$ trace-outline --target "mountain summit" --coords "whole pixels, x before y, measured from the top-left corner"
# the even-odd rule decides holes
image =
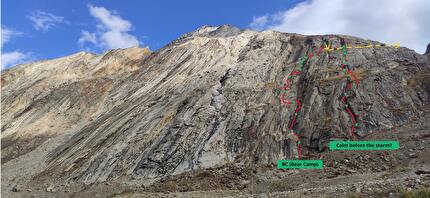
[[[369,157],[349,158],[327,149],[328,141],[335,140],[396,139],[418,138],[413,148],[424,146],[422,150],[416,151],[414,155],[430,151],[428,138],[422,138],[429,131],[428,119],[430,86],[429,77],[430,67],[426,57],[406,48],[344,35],[321,35],[309,36],[271,31],[256,32],[225,25],[217,27],[204,26],[183,36],[157,51],[140,48],[118,49],[99,55],[80,53],[57,59],[16,66],[3,72],[1,76],[2,98],[2,194],[14,193],[9,189],[43,189],[39,193],[52,193],[53,189],[72,191],[79,196],[91,196],[97,189],[109,194],[117,194],[126,190],[158,192],[170,188],[176,191],[229,189],[258,189],[263,180],[256,179],[269,170],[278,171],[272,165],[281,159],[323,159],[328,173],[315,173],[317,178],[372,171],[376,172],[390,169],[394,164],[374,158],[376,170],[372,169]],[[349,163],[339,165],[339,159],[356,162],[354,166]],[[308,176],[299,176],[300,182]],[[408,150],[412,145],[401,147]]]

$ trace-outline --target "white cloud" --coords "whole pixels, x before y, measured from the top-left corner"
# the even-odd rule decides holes
[[[420,53],[424,53],[426,47],[430,40],[430,1],[426,0],[411,0],[407,1],[401,0],[359,0],[355,1],[339,0],[309,0],[298,4],[294,7],[285,11],[270,15],[255,17],[253,22],[262,17],[267,17],[268,21],[264,21],[264,29],[272,29],[284,32],[291,32],[309,35],[318,34],[340,34],[351,35],[384,42],[390,44],[398,42],[402,45],[415,50]]]
[[[53,28],[57,23],[64,23],[68,24],[68,21],[65,20],[64,17],[55,15],[51,13],[44,12],[39,10],[37,10],[27,17],[33,22],[33,27],[37,30],[48,31],[48,30]]]
[[[32,55],[29,53],[23,53],[18,51],[15,51],[11,52],[1,53],[1,68],[2,70],[11,66],[28,62],[33,60]]]
[[[24,53],[17,51],[7,52],[3,52],[3,46],[7,43],[14,37],[16,37],[22,35],[22,33],[11,29],[6,27],[2,25],[1,28],[1,63],[0,65],[2,70],[8,67],[18,64],[24,63],[33,60],[33,56],[29,53]]]
[[[111,11],[110,11],[103,7],[98,7],[90,5],[89,6],[89,10],[91,15],[100,21],[102,25],[103,26],[100,27],[108,29],[106,30],[123,31],[129,31],[131,27],[131,23],[128,21],[123,19],[118,15],[112,14]]]
[[[89,42],[93,44],[97,44],[97,40],[96,35],[95,33],[91,33],[87,31],[83,30],[85,31],[81,31],[81,36],[78,41],[78,43],[82,46],[83,46],[85,42]]]
[[[263,30],[266,26],[269,21],[269,16],[265,15],[263,16],[255,17],[254,15],[253,20],[249,26],[253,29],[258,30]]]
[[[92,43],[103,49],[126,48],[140,45],[136,37],[128,33],[132,27],[132,23],[122,18],[116,13],[110,11],[103,7],[100,7],[89,5],[89,13],[98,21],[97,28],[97,33],[91,33],[87,31],[82,31],[80,39],[78,41],[79,44],[82,45],[86,42]]]
[[[8,28],[4,26],[1,26],[1,48],[3,48],[3,45],[8,42],[9,42],[12,37],[14,37],[22,35],[22,33]]]

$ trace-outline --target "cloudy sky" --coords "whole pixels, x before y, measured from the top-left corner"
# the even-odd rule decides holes
[[[116,1],[88,0],[74,1],[40,0],[11,0],[2,2],[1,41],[1,65],[2,69],[18,64],[45,59],[50,59],[64,56],[84,50],[99,53],[109,49],[122,48],[135,46],[148,47],[152,50],[157,50],[178,37],[203,25],[216,25],[229,24],[242,28],[248,28],[260,31],[270,29],[286,32],[306,34],[345,34],[384,42],[389,44],[398,42],[403,46],[413,49],[422,54],[430,40],[430,0],[424,0],[311,0],[307,1],[299,0],[267,0],[263,1],[249,0],[245,2],[221,0],[213,1],[200,1],[196,0],[178,1],[161,0],[155,1],[132,0]]]

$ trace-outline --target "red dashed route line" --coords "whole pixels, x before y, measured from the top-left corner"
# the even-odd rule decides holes
[[[293,129],[296,124],[297,118],[298,115],[302,107],[301,101],[299,99],[293,100],[289,100],[285,98],[287,93],[290,89],[292,84],[290,79],[296,76],[300,76],[303,72],[304,71],[304,67],[303,67],[312,57],[317,56],[322,52],[323,52],[324,48],[322,46],[315,54],[313,53],[308,53],[299,59],[299,62],[300,68],[297,70],[292,71],[289,75],[284,78],[283,81],[282,91],[279,98],[280,98],[280,102],[285,106],[287,105],[296,104],[296,106],[291,123],[290,122],[289,129],[290,129],[292,134],[297,138],[297,146],[298,156],[300,159],[301,151],[300,139],[298,135]]]
[[[343,93],[341,95],[341,100],[344,105],[347,112],[351,119],[352,124],[350,132],[350,134],[354,139],[355,137],[355,131],[357,125],[358,127],[358,124],[356,120],[356,116],[353,112],[347,100],[347,95],[346,93],[347,91],[352,89],[352,84],[353,83],[349,82],[349,76],[347,79],[347,84],[345,88]],[[343,53],[341,58],[342,60],[342,65],[341,63],[342,70],[345,74],[349,74],[353,80],[355,80],[357,87],[359,82],[357,78],[346,65],[347,65],[346,62],[345,58],[347,54],[346,50],[346,46],[345,45],[341,47]]]
[[[322,47],[315,53],[311,53],[307,52],[304,56],[299,59],[298,63],[300,67],[299,69],[293,71],[283,79],[282,83],[281,81],[282,89],[279,98],[282,105],[285,106],[293,104],[297,104],[291,121],[289,125],[289,128],[293,136],[297,138],[296,142],[297,146],[298,158],[300,158],[301,152],[301,147],[299,135],[295,132],[293,128],[294,128],[297,122],[297,117],[299,113],[302,108],[302,102],[298,99],[294,100],[286,99],[286,95],[290,89],[292,84],[290,79],[294,77],[302,75],[304,70],[304,66],[312,57],[317,56],[319,61],[319,55],[327,48]],[[346,93],[348,90],[352,89],[352,84],[347,77],[347,83],[340,98],[345,107],[346,110],[351,119],[352,124],[350,133],[353,138],[355,137],[355,127],[359,126],[357,122],[356,117],[357,117],[349,106]],[[358,79],[352,71],[348,68],[345,60],[346,54],[346,45],[341,47],[343,54],[341,58],[342,62],[341,67],[346,76],[348,73],[355,82],[358,88],[358,83],[359,83]]]

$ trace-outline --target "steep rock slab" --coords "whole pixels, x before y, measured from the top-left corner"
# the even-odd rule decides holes
[[[253,165],[274,163],[279,159],[296,158],[298,153],[296,142],[289,129],[295,106],[283,107],[273,92],[279,82],[298,67],[294,63],[307,52],[311,53],[328,43],[332,46],[340,47],[342,43],[353,46],[381,45],[379,43],[346,36],[306,36],[268,31],[259,33],[227,26],[215,27],[205,27],[184,36],[148,57],[143,64],[139,72],[129,77],[115,92],[116,99],[125,101],[83,128],[66,144],[57,148],[50,156],[50,169],[67,178],[88,183],[104,181],[125,176],[140,179],[157,178],[190,170],[233,163],[237,165]],[[377,48],[357,48],[349,49],[346,57],[350,68],[360,74],[360,84],[346,94],[351,108],[361,125],[356,131],[357,139],[378,130],[385,130],[405,124],[413,117],[422,114],[421,107],[428,104],[429,92],[420,85],[411,86],[407,81],[422,73],[429,73],[429,67],[422,56],[409,49],[385,46]],[[339,98],[347,85],[333,68],[341,64],[339,53],[333,51],[321,53],[318,58],[306,63],[302,75],[294,79],[290,97],[301,101],[302,105],[294,129],[299,134],[304,157],[313,155],[317,152],[324,151],[327,142],[331,139],[350,139],[351,118]]]
[[[122,80],[138,69],[141,61],[151,53],[148,49],[138,48],[128,48],[130,49],[113,50],[100,55],[96,55],[83,52],[57,59],[16,66],[2,72],[1,80],[2,84],[1,104],[2,110],[2,184],[18,183],[23,181],[27,183],[32,176],[46,169],[46,156],[53,149],[67,141],[73,134],[103,112],[108,110],[121,101],[114,101],[110,100],[109,92]]]
[[[47,150],[46,163],[37,169],[43,171],[34,179],[58,178],[72,182],[93,183],[121,179],[140,183],[191,170],[228,164],[251,166],[274,163],[279,159],[298,158],[297,138],[291,135],[291,125],[297,105],[281,105],[279,98],[280,82],[299,68],[297,63],[306,53],[311,54],[327,44],[337,48],[343,45],[354,46],[380,45],[380,43],[347,36],[326,35],[322,36],[306,36],[269,31],[259,32],[243,30],[229,26],[213,27],[206,26],[185,35],[146,57],[136,60],[133,65],[139,64],[138,69],[126,75],[113,76],[108,78],[112,83],[105,95],[90,96],[83,101],[93,100],[99,104],[97,114],[69,131],[70,137],[65,137],[59,145]],[[325,152],[325,146],[330,139],[345,139],[360,138],[374,132],[390,129],[406,123],[414,117],[421,115],[423,106],[428,105],[429,97],[428,81],[420,80],[430,72],[425,57],[405,48],[384,47],[347,49],[346,60],[350,69],[359,76],[360,83],[346,93],[348,104],[360,123],[355,137],[351,136],[351,118],[339,97],[347,87],[346,78],[337,68],[342,64],[340,51],[324,51],[303,64],[303,70],[291,80],[291,86],[287,97],[302,102],[292,129],[299,134],[302,151],[301,157],[306,158],[317,156],[318,152]],[[116,74],[108,69],[114,71],[124,63],[120,62],[100,68],[104,61],[94,62],[93,76]],[[5,164],[10,167],[24,161],[19,158]],[[11,134],[18,132],[19,128],[9,129]],[[52,110],[38,111],[42,116]],[[97,87],[104,87],[92,82]]]

